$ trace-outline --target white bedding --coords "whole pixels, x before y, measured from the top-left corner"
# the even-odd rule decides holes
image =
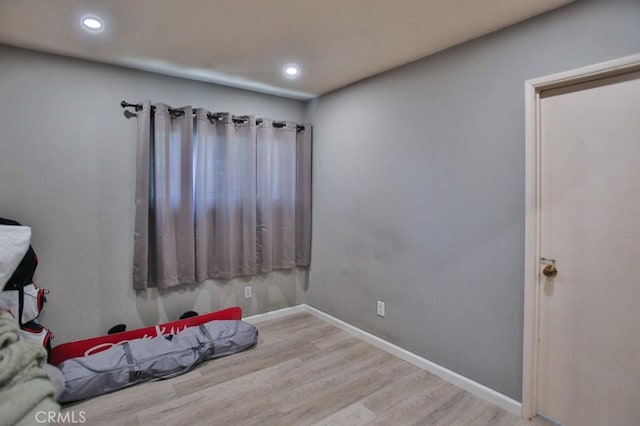
[[[31,236],[31,227],[21,226],[0,225],[0,289],[1,291],[21,261],[29,248]]]

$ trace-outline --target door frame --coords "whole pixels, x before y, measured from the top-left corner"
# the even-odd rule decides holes
[[[540,96],[542,91],[627,73],[640,70],[640,53],[618,59],[526,81],[525,86],[525,171],[526,175],[525,192],[525,224],[524,299],[523,359],[522,396],[522,417],[529,419],[537,415],[537,388],[538,366],[540,303],[540,290],[538,284],[540,269],[540,241],[541,195],[540,190],[541,168],[541,135]]]

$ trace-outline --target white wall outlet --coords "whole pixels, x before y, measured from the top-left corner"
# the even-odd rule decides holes
[[[377,301],[377,315],[381,317],[385,317],[385,303],[382,301]]]
[[[251,298],[252,296],[252,286],[250,285],[246,285],[248,286],[244,286],[244,298]]]

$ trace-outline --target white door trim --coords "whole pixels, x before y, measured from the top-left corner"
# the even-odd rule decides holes
[[[540,95],[543,90],[561,87],[634,71],[640,70],[640,54],[531,80],[525,81],[525,133],[526,139],[525,156],[526,160],[525,217],[524,308],[522,418],[533,418],[537,412],[538,334],[539,314],[539,291],[538,282],[540,250],[540,215],[541,211],[540,198],[540,150],[541,146],[540,133]]]

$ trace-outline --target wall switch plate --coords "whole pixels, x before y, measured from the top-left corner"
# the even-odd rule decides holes
[[[246,286],[244,286],[244,298],[251,298],[252,296],[252,286],[250,285]]]
[[[377,301],[377,315],[381,317],[384,317],[385,315],[385,303],[382,301]]]

